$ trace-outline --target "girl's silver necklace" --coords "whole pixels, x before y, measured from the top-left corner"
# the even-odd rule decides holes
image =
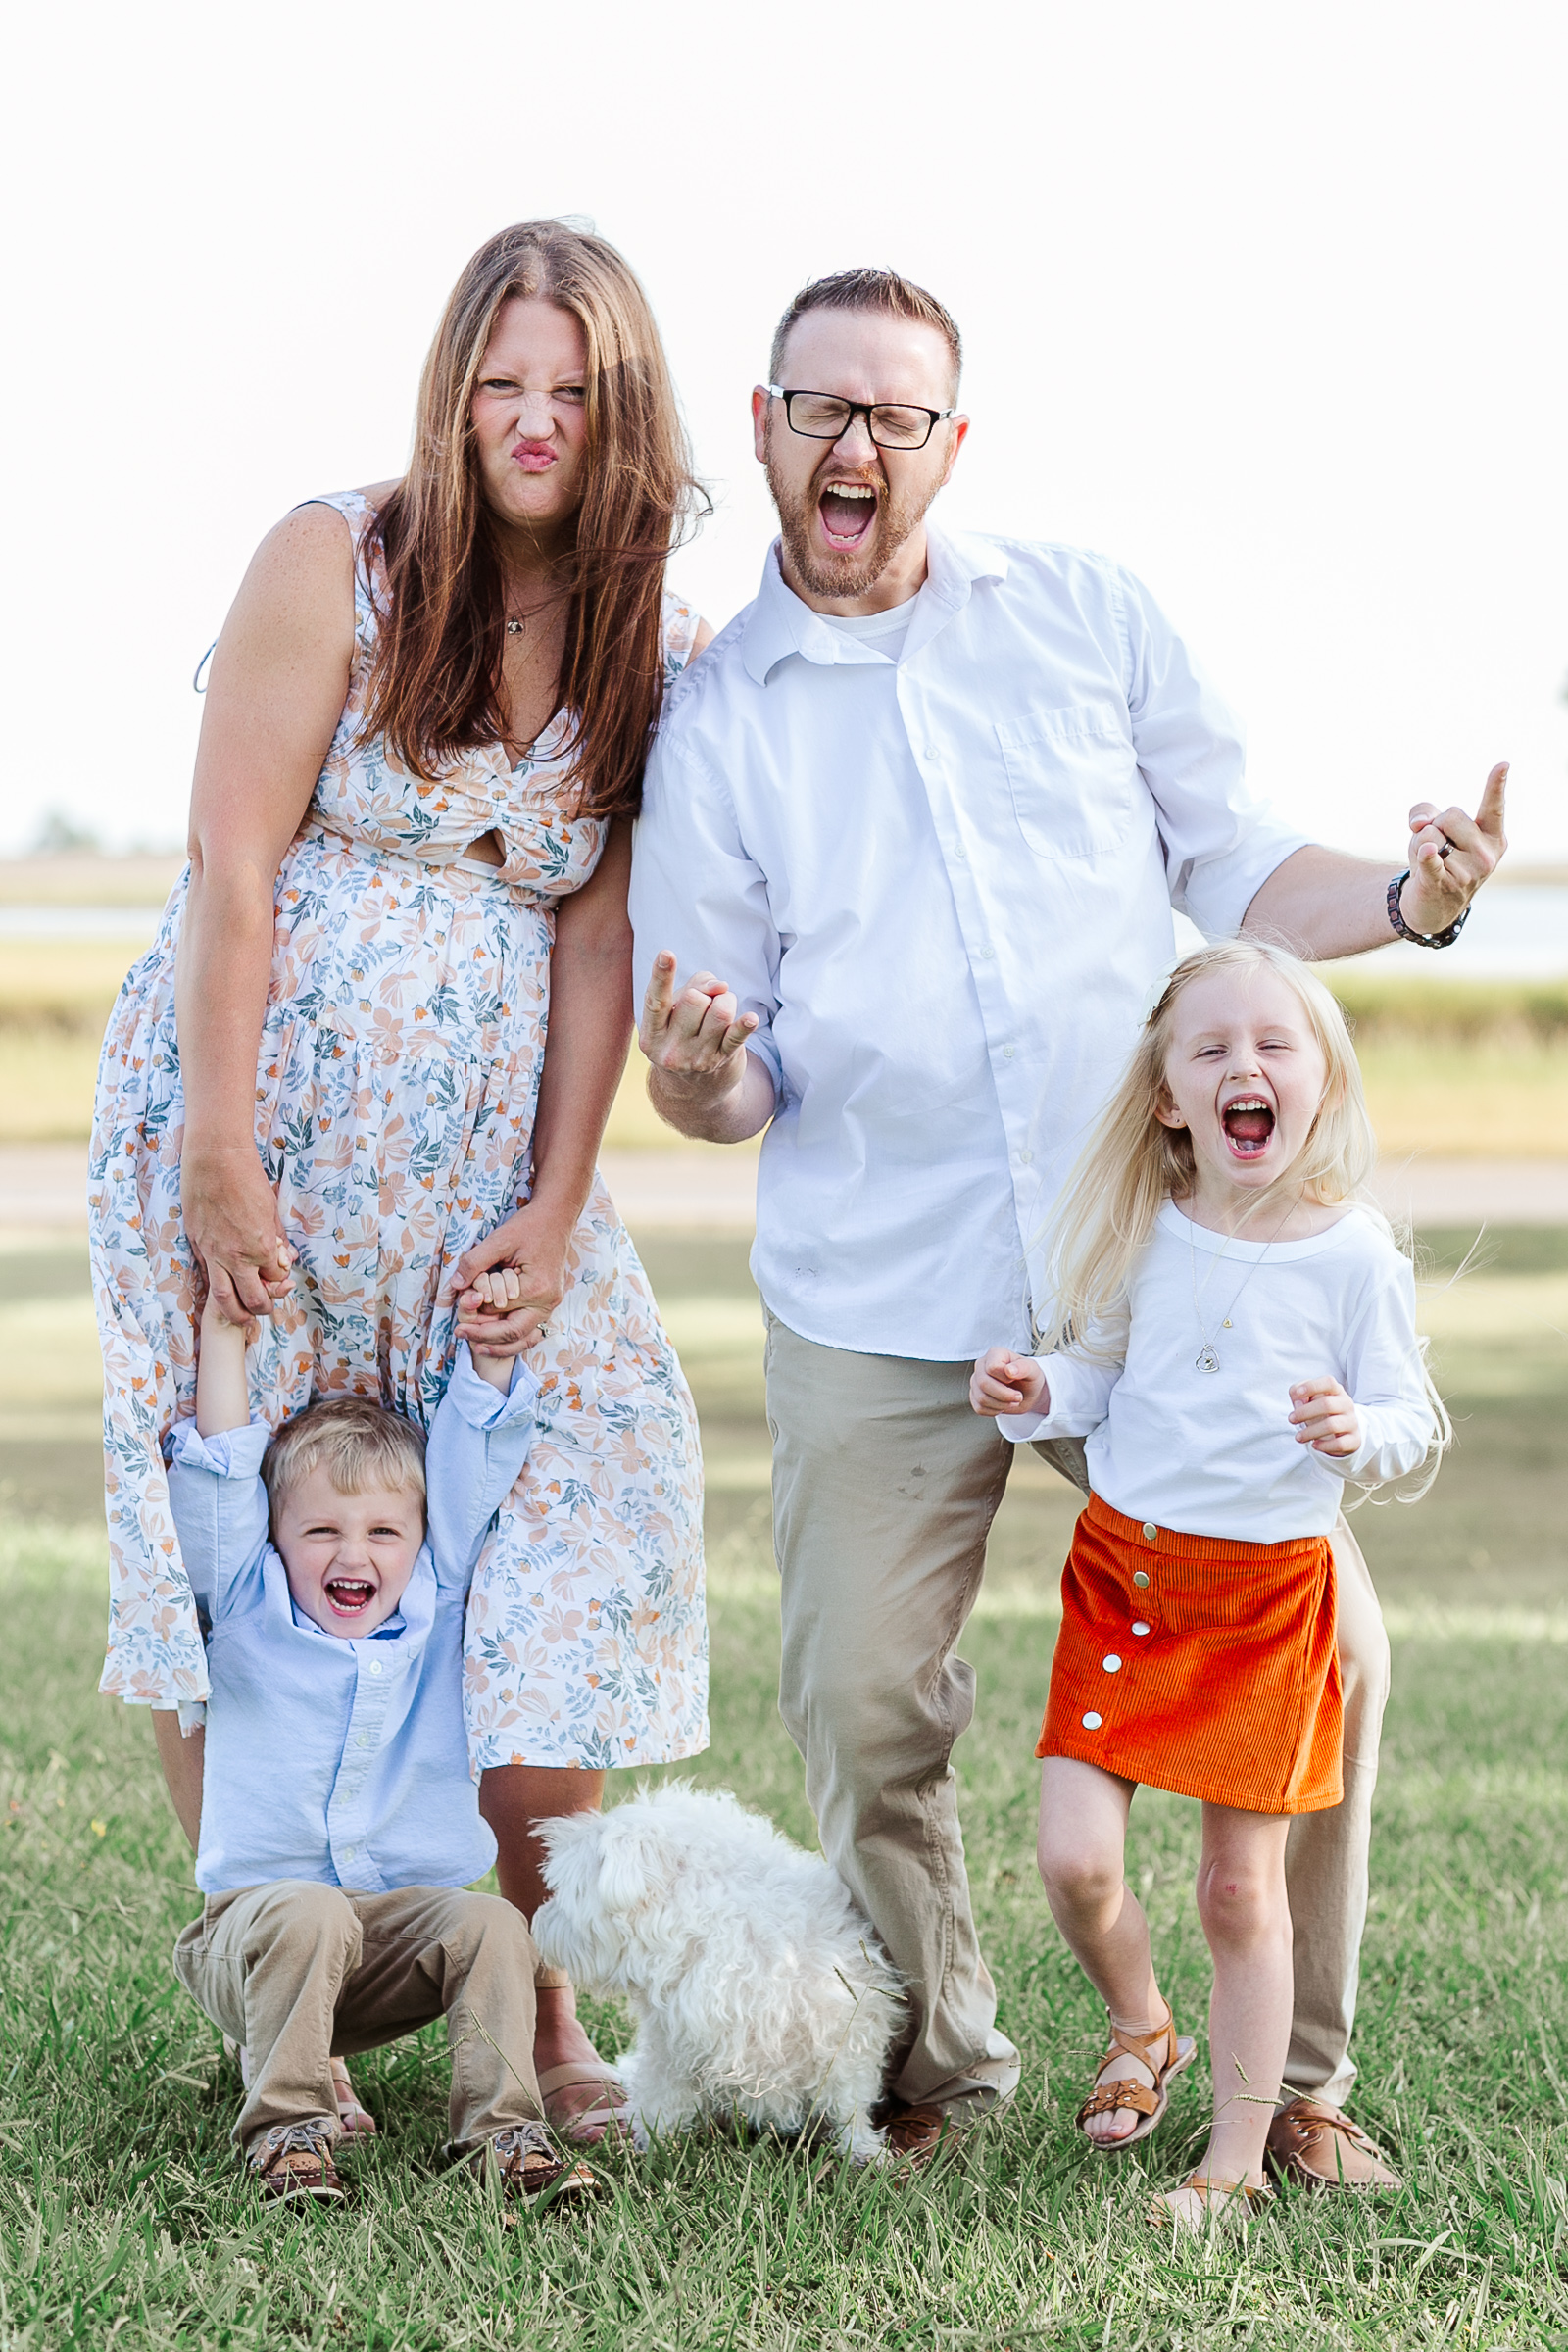
[[[1203,1322],[1196,1271],[1195,1220],[1188,1218],[1194,1309],[1202,1344],[1194,1361],[1196,1369],[1204,1374],[1217,1374],[1221,1368],[1221,1360]],[[1235,1294],[1220,1326],[1222,1330],[1232,1330],[1235,1310],[1240,1299],[1298,1200],[1289,1204],[1273,1234],[1249,1268]],[[1203,1288],[1205,1294],[1215,1268],[1226,1253],[1223,1246],[1205,1277]]]

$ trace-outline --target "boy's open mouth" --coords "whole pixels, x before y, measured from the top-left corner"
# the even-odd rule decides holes
[[[1226,1105],[1222,1113],[1222,1125],[1233,1153],[1243,1159],[1258,1156],[1266,1150],[1275,1125],[1275,1115],[1271,1107],[1261,1097],[1238,1098]]]
[[[338,1614],[352,1615],[362,1612],[374,1599],[375,1586],[368,1581],[335,1578],[327,1581],[322,1589],[328,1603]]]
[[[879,502],[877,493],[871,485],[840,482],[829,486],[821,494],[818,507],[830,546],[848,551],[858,549],[874,525]]]

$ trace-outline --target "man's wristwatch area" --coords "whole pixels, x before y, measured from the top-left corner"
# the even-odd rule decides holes
[[[1437,951],[1451,946],[1457,939],[1468,919],[1471,908],[1468,904],[1455,921],[1440,932],[1425,934],[1410,927],[1405,921],[1400,910],[1399,900],[1403,884],[1411,877],[1408,867],[1391,880],[1386,901],[1389,921],[1396,935],[1413,944]]]

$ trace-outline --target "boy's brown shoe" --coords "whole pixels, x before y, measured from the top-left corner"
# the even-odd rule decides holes
[[[558,2196],[569,2197],[598,2191],[602,2183],[586,2164],[568,2159],[554,2144],[544,2125],[522,2125],[499,2132],[469,2160],[482,2177],[494,2177],[505,2197],[532,2200],[553,2189]]]
[[[259,2144],[250,2159],[264,2197],[276,2202],[308,2197],[322,2202],[342,2202],[348,2191],[331,2159],[329,2136],[315,2125],[273,2128]]]
[[[941,2153],[953,2151],[963,2131],[945,2108],[935,2105],[916,2104],[897,2106],[886,2122],[883,2150],[872,2162],[884,2170],[919,2171],[928,2167]]]
[[[1337,2188],[1364,2193],[1396,2190],[1403,2184],[1371,2138],[1341,2110],[1322,2101],[1301,2097],[1293,2100],[1275,2115],[1267,2133],[1266,2152],[1275,2173],[1298,2187],[1317,2190]]]

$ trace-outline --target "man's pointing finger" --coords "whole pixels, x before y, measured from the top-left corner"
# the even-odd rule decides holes
[[[645,998],[645,1013],[652,1017],[666,1017],[673,1000],[676,957],[670,951],[661,951],[655,956]]]
[[[1509,761],[1495,764],[1489,774],[1477,811],[1475,820],[1478,830],[1490,837],[1500,839],[1502,835],[1506,785],[1509,772]]]

